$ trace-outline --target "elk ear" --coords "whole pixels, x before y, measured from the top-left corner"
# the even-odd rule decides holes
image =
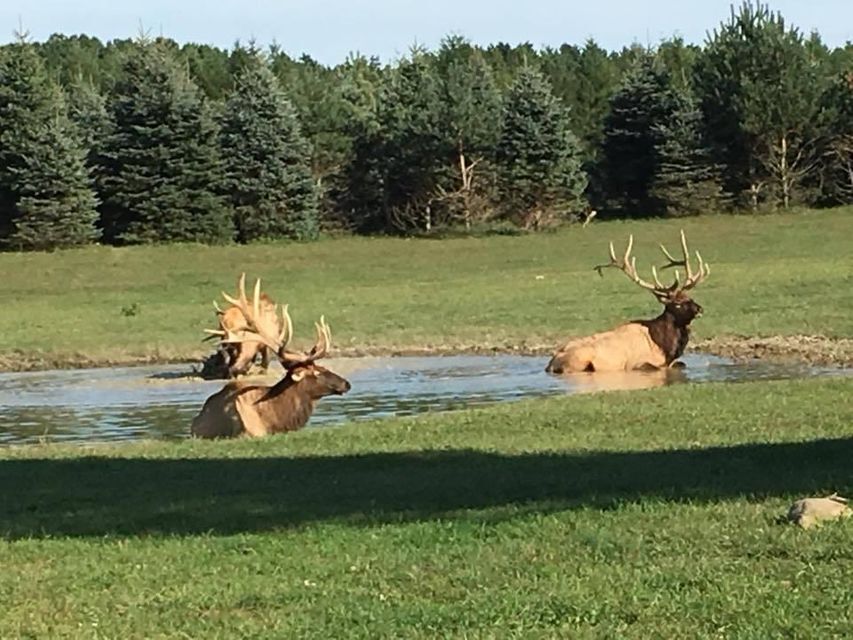
[[[291,379],[296,382],[301,381],[304,377],[306,373],[306,369],[301,368],[291,373]]]

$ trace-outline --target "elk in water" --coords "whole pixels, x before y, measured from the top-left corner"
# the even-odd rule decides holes
[[[201,372],[201,376],[209,379],[226,378],[234,378],[248,373],[259,355],[261,356],[261,369],[265,373],[270,365],[271,349],[260,341],[245,341],[236,343],[221,342],[217,351],[206,360]],[[213,305],[218,319],[218,329],[204,329],[208,335],[207,340],[223,337],[237,333],[246,328],[244,315],[237,303],[236,299],[223,292],[223,296],[231,305],[223,309],[214,301]],[[276,305],[270,297],[261,291],[259,298],[259,314],[255,321],[270,335],[279,334],[282,328]],[[238,281],[238,289],[245,291],[245,272]]]
[[[660,246],[668,262],[661,268],[682,267],[686,270],[686,279],[682,284],[677,268],[673,284],[666,286],[660,282],[656,269],[652,267],[653,282],[644,281],[637,273],[636,258],[632,257],[633,236],[629,236],[627,248],[621,259],[617,259],[612,241],[610,245],[610,262],[595,267],[601,276],[604,268],[612,267],[620,270],[639,286],[651,292],[664,307],[663,312],[655,319],[631,321],[608,331],[570,340],[555,352],[546,368],[546,372],[558,374],[577,372],[614,371],[667,368],[675,365],[688,344],[690,322],[702,314],[702,308],[687,293],[709,275],[710,268],[696,251],[697,271],[692,270],[685,234],[681,231],[682,259],[675,259],[662,244]]]
[[[281,330],[271,334],[265,324],[257,322],[262,316],[260,289],[260,281],[256,282],[252,303],[248,302],[242,280],[238,298],[229,300],[240,309],[244,317],[244,327],[223,337],[223,343],[236,344],[248,341],[261,342],[275,353],[285,371],[284,378],[272,385],[259,384],[246,381],[231,381],[206,401],[191,425],[191,435],[202,438],[258,437],[301,429],[308,421],[318,400],[326,396],[343,394],[351,389],[350,382],[316,363],[326,356],[331,346],[330,329],[323,318],[316,324],[317,340],[310,352],[294,352],[286,349],[292,335],[292,324],[286,304],[281,307]]]

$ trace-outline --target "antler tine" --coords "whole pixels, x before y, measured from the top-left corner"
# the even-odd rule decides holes
[[[203,341],[207,341],[215,339],[218,337],[224,337],[228,334],[223,330],[211,329],[204,329],[203,332],[210,334],[201,340]]]
[[[251,308],[245,290],[245,273],[242,273],[238,282],[238,299],[233,298],[223,292],[224,298],[239,308],[247,325],[239,331],[226,334],[220,342],[227,343],[254,341],[259,341],[278,353],[282,345],[278,336],[267,333],[258,321],[261,317],[260,300],[260,290],[261,286],[260,277],[256,280],[253,292]]]
[[[660,268],[663,269],[680,266],[684,267],[687,273],[688,280],[693,276],[692,271],[690,266],[689,251],[687,247],[686,239],[683,228],[680,233],[681,244],[683,256],[682,259],[677,259],[671,255],[662,243],[659,245],[662,252],[669,262]]]
[[[312,360],[318,359],[326,356],[330,348],[331,342],[330,330],[325,321],[324,316],[321,316],[319,323],[314,323],[317,331],[317,340],[311,351],[311,356]]]
[[[241,307],[241,300],[245,300],[245,272],[243,272],[238,280],[238,297],[241,299],[236,299],[232,297],[228,294],[223,291],[222,295],[225,300],[231,304],[236,306]]]
[[[693,274],[691,269],[690,260],[690,256],[689,251],[687,245],[686,237],[683,229],[680,229],[680,236],[682,251],[684,258],[684,266],[685,268],[687,281],[693,280]]]
[[[685,270],[685,281],[681,285],[680,276],[677,268],[675,272],[675,282],[673,286],[673,291],[685,291],[693,288],[707,277],[710,272],[710,266],[705,262],[698,251],[695,252],[698,267],[698,271],[694,272],[691,264],[690,255],[684,230],[682,229],[680,233],[680,237],[683,259],[675,259],[661,243],[660,247],[669,262],[662,266],[662,269],[682,266]]]
[[[253,295],[253,319],[259,318],[261,314],[260,311],[260,292],[261,282],[260,278],[257,278],[254,288]]]
[[[698,272],[689,277],[682,288],[682,290],[688,290],[693,288],[707,277],[710,273],[710,264],[705,263],[698,251],[695,251],[698,265]]]
[[[657,271],[654,265],[651,267],[653,279],[657,288],[661,289],[665,289],[666,288],[660,281],[658,276]]]
[[[282,328],[278,338],[282,346],[282,348],[289,344],[293,334],[293,327],[287,304],[283,304],[281,308],[282,324]]]
[[[627,275],[633,282],[642,288],[651,291],[659,301],[666,303],[680,288],[680,276],[676,270],[675,282],[671,285],[667,286],[661,283],[656,267],[652,266],[652,272],[653,282],[649,282],[640,277],[636,264],[636,257],[631,255],[633,247],[633,235],[631,234],[628,239],[627,247],[621,259],[616,258],[616,252],[611,241],[610,246],[610,263],[594,266],[601,276],[605,267],[617,268]],[[665,267],[680,266],[685,262],[675,259],[662,244],[661,249],[670,261]],[[702,278],[697,278],[692,286]],[[682,245],[686,247],[686,239]]]

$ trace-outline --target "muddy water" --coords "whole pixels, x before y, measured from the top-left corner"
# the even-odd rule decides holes
[[[371,358],[328,360],[328,366],[352,381],[352,391],[344,397],[326,398],[319,403],[309,426],[316,427],[350,421],[476,406],[526,397],[579,393],[616,389],[634,389],[689,382],[775,379],[849,374],[851,370],[765,363],[735,364],[720,358],[701,355],[688,355],[685,370],[660,373],[579,374],[567,377],[553,377],[542,372],[548,358],[502,355],[482,356]],[[187,437],[189,423],[208,395],[222,387],[222,381],[205,381],[189,376],[187,365],[161,366],[0,374],[0,444],[34,443],[44,439],[54,442],[90,442],[154,438],[177,439]]]

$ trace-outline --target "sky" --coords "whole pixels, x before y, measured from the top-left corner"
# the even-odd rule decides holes
[[[261,46],[276,42],[291,56],[306,53],[324,64],[337,64],[353,52],[379,56],[383,62],[397,59],[416,42],[434,49],[446,34],[459,34],[478,44],[531,42],[535,47],[580,44],[590,37],[607,49],[619,49],[635,42],[646,45],[677,35],[692,43],[703,43],[707,33],[728,17],[732,0],[312,0],[0,0],[0,42],[10,42],[20,23],[34,40],[41,41],[53,33],[94,35],[103,40],[137,36],[141,28],[153,35],[164,35],[181,43],[194,42],[230,48],[237,39],[245,42],[252,38]],[[837,46],[853,40],[853,0],[771,0],[770,7],[781,12],[788,22],[806,32],[817,30],[828,45]]]

